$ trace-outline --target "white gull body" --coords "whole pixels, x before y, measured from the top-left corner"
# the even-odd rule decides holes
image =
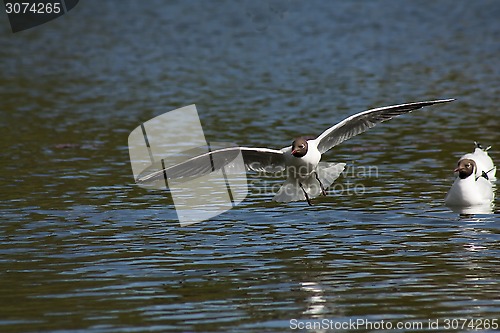
[[[307,153],[302,157],[298,158],[292,154],[293,149],[293,145],[282,149],[285,161],[287,178],[283,185],[272,199],[277,202],[288,202],[293,201],[306,200],[310,203],[310,199],[318,196],[337,179],[344,169],[346,163],[320,163],[321,157],[321,153],[318,149],[318,144],[317,140],[307,140]]]
[[[462,156],[457,163],[457,167],[454,171],[459,173],[445,198],[445,202],[446,206],[460,210],[466,208],[472,208],[471,211],[475,211],[474,207],[491,207],[494,197],[494,183],[496,179],[496,167],[487,152],[488,148],[483,150],[477,143],[473,153],[469,153]],[[478,210],[485,211],[483,208]]]

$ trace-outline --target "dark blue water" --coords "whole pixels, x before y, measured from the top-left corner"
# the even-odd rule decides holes
[[[0,27],[1,139],[0,308],[0,332],[108,332],[183,331],[284,332],[312,320],[391,322],[393,328],[359,326],[356,331],[397,331],[397,323],[424,325],[399,331],[431,331],[430,322],[439,324],[439,331],[499,331],[491,325],[500,313],[500,238],[498,213],[462,217],[443,206],[443,198],[454,180],[452,171],[459,157],[473,150],[473,140],[493,146],[489,153],[497,165],[500,160],[500,141],[498,115],[500,76],[500,3],[493,1],[348,2],[248,1],[125,1],[107,2],[87,0],[56,21],[12,35],[5,13]],[[457,98],[453,103],[419,110],[383,124],[339,146],[323,157],[325,161],[348,163],[348,170],[333,186],[327,197],[316,198],[311,208],[305,203],[273,204],[272,191],[284,180],[249,174],[250,193],[242,204],[212,220],[180,228],[172,199],[167,192],[146,190],[134,185],[128,154],[127,135],[144,121],[179,107],[196,103],[207,141],[232,142],[240,145],[282,148],[298,135],[315,135],[351,114],[374,107],[439,98]],[[453,327],[451,319],[465,319],[472,326]]]

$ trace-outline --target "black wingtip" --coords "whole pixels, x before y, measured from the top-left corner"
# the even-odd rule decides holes
[[[483,146],[481,143],[474,141],[475,148],[478,148],[486,152],[491,149],[492,146],[491,145],[485,148]]]
[[[399,105],[405,107],[407,106],[412,107],[412,110],[418,109],[429,106],[437,104],[439,104],[451,102],[457,100],[453,98],[449,99],[446,99],[432,100],[416,102],[404,104]]]
[[[421,102],[411,103],[408,105],[413,105],[417,106],[418,109],[429,106],[437,104],[447,103],[450,102],[457,100],[453,98],[449,99],[444,99],[425,101]]]
[[[451,102],[456,100],[455,98],[452,98],[448,99],[444,99],[429,101],[431,103],[435,104],[440,103],[444,103]]]

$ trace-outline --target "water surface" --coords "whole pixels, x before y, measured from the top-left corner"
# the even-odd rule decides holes
[[[291,319],[348,321],[360,319],[426,323],[454,318],[500,319],[499,214],[460,217],[443,206],[443,198],[453,181],[452,169],[460,156],[473,150],[473,140],[493,146],[490,153],[497,165],[500,161],[499,106],[500,5],[495,1],[463,2],[459,1],[289,2],[131,1],[107,2],[83,1],[68,14],[45,25],[15,35],[10,32],[5,15],[1,29],[1,155],[0,294],[0,332],[93,332],[192,331],[289,332]],[[170,195],[164,192],[144,190],[133,184],[127,148],[127,135],[143,121],[179,107],[196,103],[207,140],[273,148],[287,146],[296,135],[315,135],[349,115],[373,107],[438,98],[458,98],[451,104],[427,108],[388,122],[331,150],[323,160],[348,163],[348,172],[336,182],[328,197],[315,198],[312,208],[305,203],[273,204],[271,190],[284,180],[249,174],[250,193],[242,204],[212,220],[180,228]]]

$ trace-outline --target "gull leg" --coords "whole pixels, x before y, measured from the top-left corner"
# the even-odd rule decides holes
[[[317,180],[318,180],[321,190],[322,194],[325,196],[327,195],[324,187],[319,178],[319,176],[317,172],[315,171],[314,173]]]
[[[305,195],[305,197],[307,201],[309,206],[312,206],[311,202],[308,195],[303,186],[302,183],[299,182],[299,185],[303,191]]]

